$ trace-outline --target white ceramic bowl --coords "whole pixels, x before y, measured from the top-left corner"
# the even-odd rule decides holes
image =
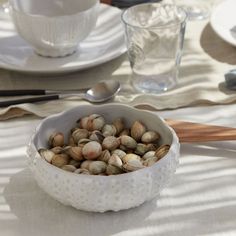
[[[89,105],[80,106],[56,115],[51,116],[43,120],[36,130],[28,147],[28,162],[35,178],[42,189],[54,198],[66,205],[70,205],[78,209],[87,211],[104,212],[109,210],[116,211],[137,206],[159,195],[162,189],[166,186],[173,175],[178,165],[179,149],[179,144],[178,139],[173,129],[166,125],[163,120],[153,113],[132,108],[131,106],[108,104],[99,106]],[[158,131],[162,138],[161,143],[171,145],[169,152],[164,157],[151,167],[147,167],[140,170],[119,175],[109,176],[81,175],[64,171],[48,163],[39,156],[38,149],[47,147],[47,141],[51,133],[55,131],[61,131],[67,138],[70,129],[76,125],[78,118],[95,113],[103,115],[107,122],[111,122],[118,117],[124,117],[129,127],[136,119],[145,123],[148,129]]]
[[[17,31],[22,38],[23,38],[33,47],[37,54],[50,57],[60,57],[69,55],[76,51],[79,43],[86,38],[95,26],[97,20],[99,8],[99,0],[59,0],[55,1],[41,0],[10,0],[9,5],[10,13]]]

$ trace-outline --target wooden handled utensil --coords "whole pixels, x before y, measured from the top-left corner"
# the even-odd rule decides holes
[[[220,126],[208,125],[204,124],[196,123],[181,121],[176,120],[166,119],[167,124],[173,128],[177,134],[181,143],[188,142],[188,143],[193,142],[198,142],[215,141],[219,141],[236,140],[236,128],[232,128]]]

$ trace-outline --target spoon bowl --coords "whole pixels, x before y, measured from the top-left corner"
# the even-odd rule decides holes
[[[100,102],[104,102],[111,99],[117,95],[117,94],[120,90],[120,84],[119,82],[114,80],[109,80],[111,81],[104,81],[97,84],[87,91],[84,96],[84,99],[94,103]]]

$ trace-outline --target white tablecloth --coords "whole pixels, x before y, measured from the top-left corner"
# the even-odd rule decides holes
[[[87,236],[149,236],[153,235],[174,236],[184,236],[207,235],[211,236],[236,235],[236,154],[235,141],[227,142],[216,142],[196,144],[183,144],[181,150],[180,165],[169,187],[162,192],[161,196],[134,209],[117,212],[97,213],[90,213],[81,211],[62,205],[42,191],[38,186],[26,164],[25,152],[26,146],[33,131],[40,119],[32,116],[0,122],[0,236],[68,236],[72,235]],[[217,106],[179,109],[174,111],[165,111],[157,113],[166,118],[179,119],[198,122],[236,127],[236,104],[226,106]]]

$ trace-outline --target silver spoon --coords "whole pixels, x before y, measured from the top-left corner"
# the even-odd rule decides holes
[[[37,90],[1,90],[0,92],[0,96],[7,96],[30,95],[40,95],[45,94],[42,96],[36,96],[24,98],[15,99],[0,101],[0,107],[4,107],[23,103],[30,103],[43,101],[54,100],[60,99],[73,96],[76,96],[93,103],[97,103],[104,102],[113,98],[120,90],[120,84],[118,81],[111,80],[107,81],[100,82],[89,89],[84,93],[79,93],[77,92],[82,90],[59,91]]]
[[[232,69],[234,70],[231,70],[225,74],[225,79],[226,87],[231,90],[236,90],[236,69]]]

